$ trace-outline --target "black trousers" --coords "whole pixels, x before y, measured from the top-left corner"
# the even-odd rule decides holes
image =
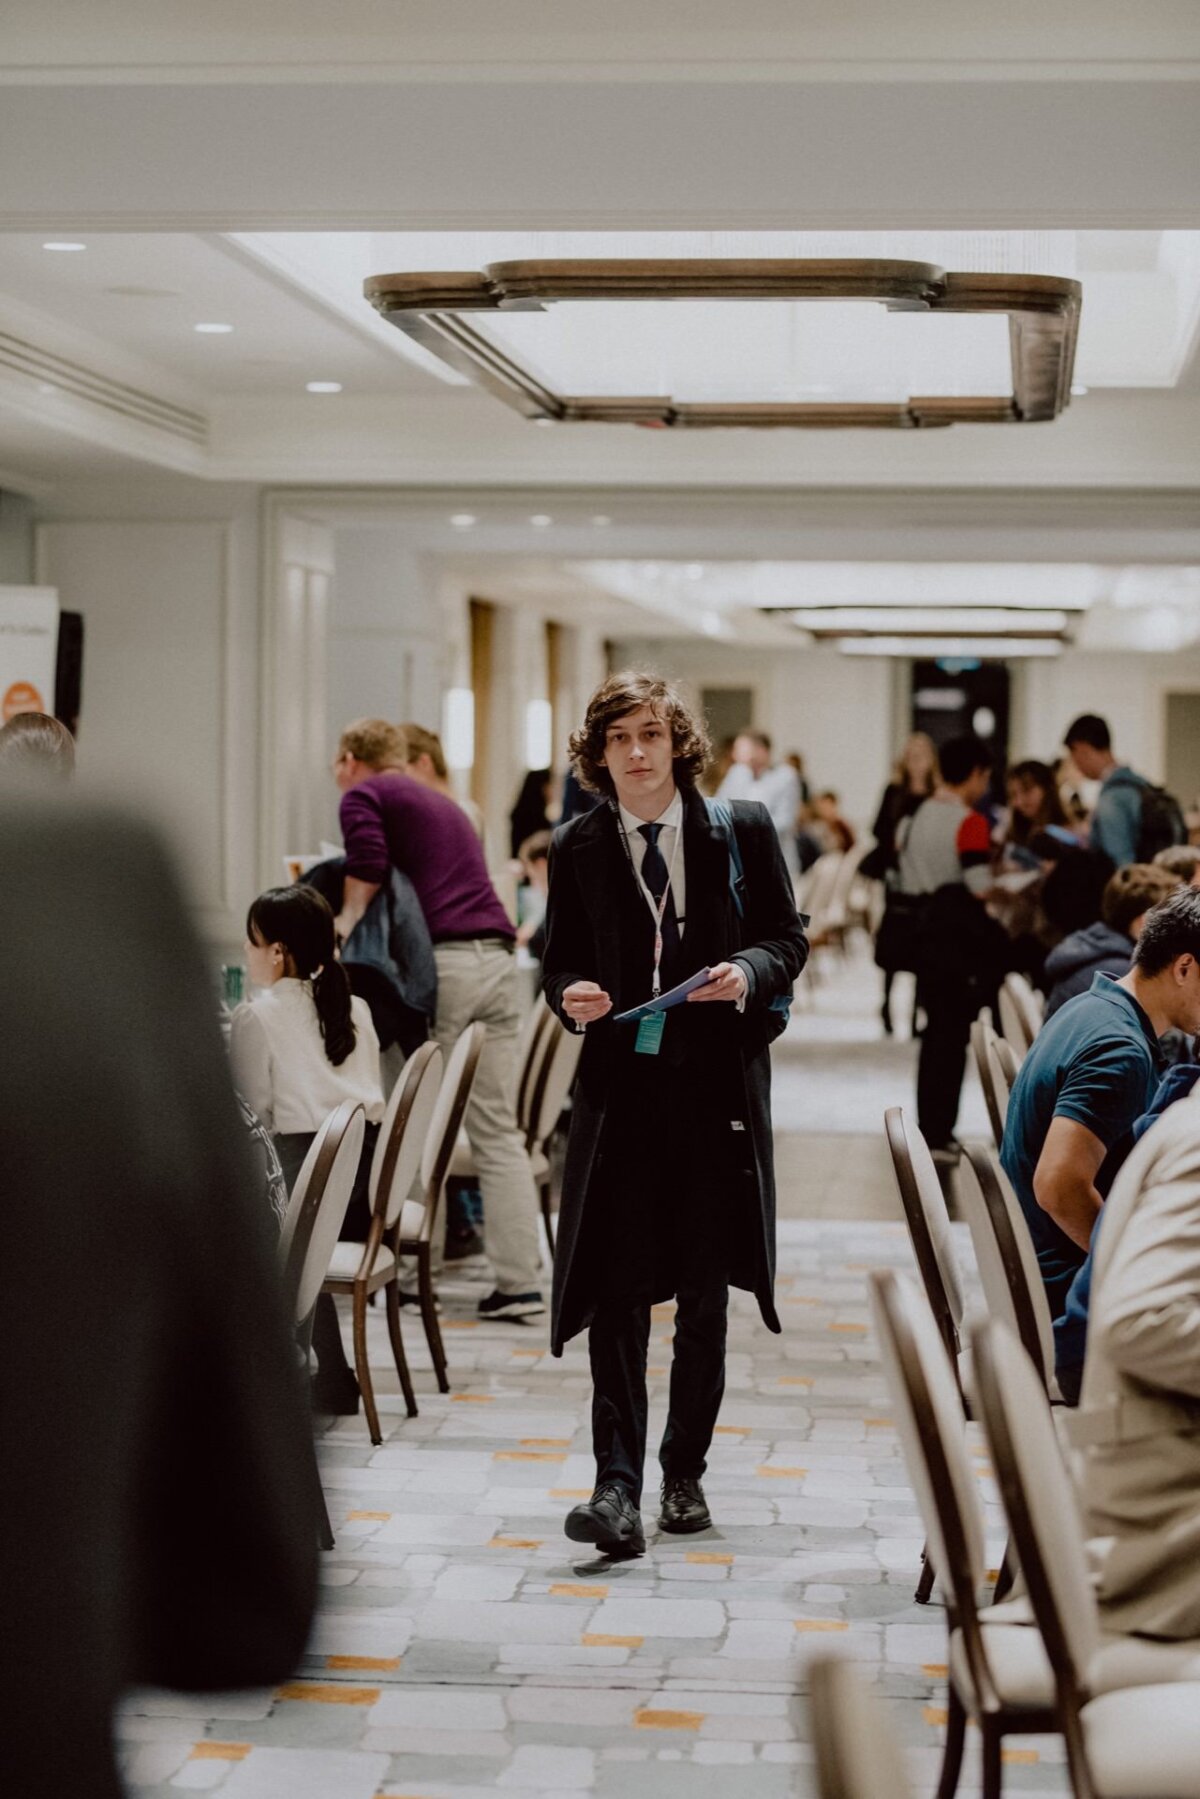
[[[734,1132],[729,1104],[708,1090],[690,1067],[630,1053],[616,1068],[594,1187],[589,1193],[582,1245],[598,1297],[589,1331],[589,1352],[594,1389],[592,1417],[598,1484],[617,1481],[640,1500],[647,1438],[646,1374],[652,1305],[674,1297],[677,1305],[667,1424],[658,1454],[664,1475],[702,1476],[723,1394],[730,1246],[746,1222],[734,1216],[734,1207],[746,1203],[747,1184],[738,1172],[752,1151],[746,1131]]]
[[[646,1378],[651,1306],[649,1299],[606,1302],[596,1310],[589,1332],[589,1352],[594,1386],[592,1423],[597,1485],[616,1481],[628,1489],[636,1505],[640,1501],[647,1439],[647,1397]],[[668,1419],[658,1454],[663,1476],[702,1476],[724,1390],[728,1286],[716,1275],[708,1283],[690,1282],[678,1288]]]

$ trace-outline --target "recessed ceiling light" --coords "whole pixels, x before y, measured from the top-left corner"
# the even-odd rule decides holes
[[[47,251],[64,253],[83,252],[87,247],[85,243],[74,241],[49,241],[43,243],[42,248]]]
[[[1088,386],[1081,384],[1073,384],[1070,390],[1072,397],[1082,397],[1087,395],[1089,391]]]
[[[601,528],[611,526],[612,520],[609,515],[600,515],[593,515],[590,522],[594,527]]]
[[[194,325],[193,330],[200,334],[207,334],[218,335],[231,333],[234,329],[231,324],[219,322],[201,322]]]
[[[541,514],[530,515],[529,521],[530,525],[539,529],[543,529],[550,526],[553,521],[551,515]]]
[[[342,392],[342,386],[341,382],[315,380],[306,383],[306,391],[313,394],[336,394]]]
[[[467,529],[473,527],[477,521],[476,515],[464,512],[450,515],[449,520],[450,525],[457,529]]]

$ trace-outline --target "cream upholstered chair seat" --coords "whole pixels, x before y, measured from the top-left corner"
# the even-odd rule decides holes
[[[1101,1799],[1195,1799],[1200,1769],[1200,1687],[1189,1684],[1143,1686],[1102,1695],[1082,1707],[1081,1722],[1093,1784]]]
[[[356,1279],[363,1262],[365,1244],[358,1242],[349,1241],[337,1243],[329,1264],[327,1278],[348,1282]],[[381,1283],[393,1277],[397,1261],[392,1250],[382,1242],[377,1248],[367,1277],[369,1284]]]
[[[989,1669],[1001,1700],[1011,1707],[1049,1707],[1055,1702],[1054,1674],[1040,1633],[1035,1627],[1027,1601],[1017,1600],[990,1608],[980,1616],[985,1632]],[[1150,1687],[1161,1683],[1200,1681],[1200,1641],[1169,1643],[1106,1634],[1087,1672],[1090,1690],[1102,1695],[1118,1689]],[[967,1686],[970,1676],[961,1631],[950,1633],[949,1660],[952,1678]]]

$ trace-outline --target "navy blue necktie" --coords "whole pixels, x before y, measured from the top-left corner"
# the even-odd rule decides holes
[[[638,829],[646,842],[641,871],[643,882],[657,905],[661,902],[663,893],[668,884],[668,870],[662,853],[658,846],[658,837],[664,827],[661,822],[641,824]],[[680,945],[680,936],[673,891],[668,898],[662,921],[663,959],[664,967],[671,963]]]

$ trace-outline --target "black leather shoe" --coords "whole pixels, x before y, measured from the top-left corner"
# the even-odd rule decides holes
[[[670,1476],[663,1480],[659,1528],[667,1533],[690,1534],[711,1528],[712,1521],[699,1478]]]
[[[636,1556],[645,1552],[645,1540],[640,1514],[627,1490],[617,1482],[598,1486],[589,1501],[572,1509],[565,1521],[565,1533],[571,1541],[593,1544],[609,1556]]]

